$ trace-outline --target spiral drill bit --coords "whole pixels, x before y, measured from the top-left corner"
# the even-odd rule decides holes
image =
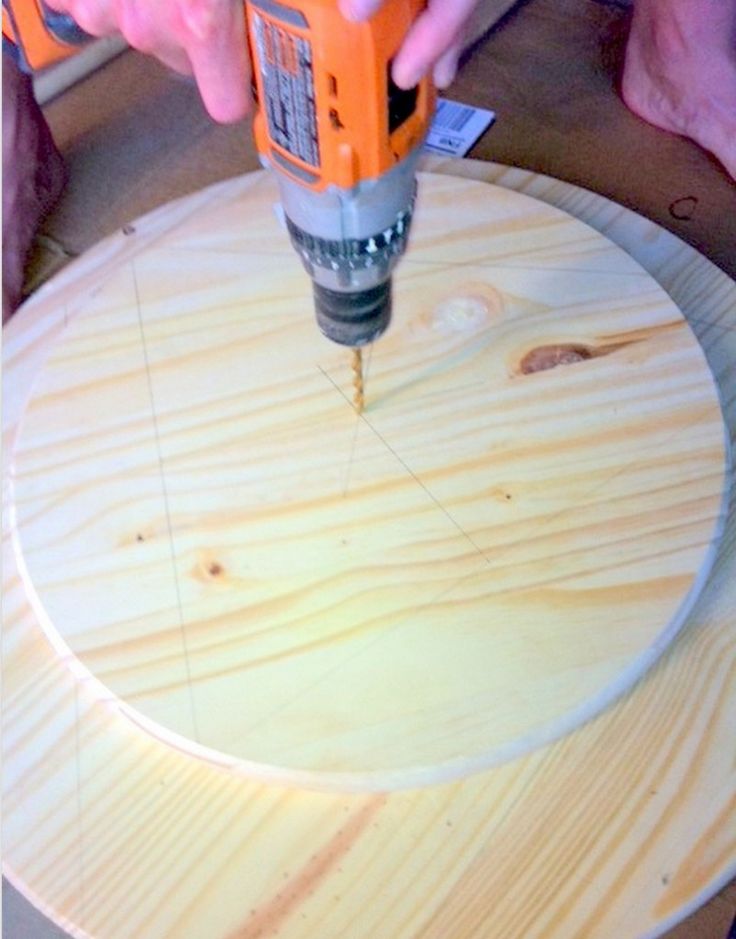
[[[362,360],[362,350],[359,348],[354,348],[352,358],[353,384],[353,403],[358,414],[362,414],[364,407],[364,390]]]

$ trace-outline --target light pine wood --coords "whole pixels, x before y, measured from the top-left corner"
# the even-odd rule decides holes
[[[734,689],[733,677],[734,533],[732,514],[710,579],[673,648],[629,694],[595,720],[552,746],[459,782],[392,794],[321,794],[241,778],[165,746],[121,715],[117,699],[101,702],[98,687],[49,646],[13,566],[18,553],[7,539],[5,664],[6,850],[8,872],[50,915],[80,935],[219,936],[294,935],[349,936],[632,936],[655,932],[724,882],[734,867],[733,767]],[[700,330],[733,428],[734,287],[716,268],[661,230],[589,194],[524,174],[465,164],[451,167],[531,189],[608,230],[658,276]],[[34,374],[51,375],[53,357],[120,269],[146,245],[234,197],[236,182],[157,213],[138,227],[137,245],[121,235],[65,273],[27,307],[9,331],[6,343],[6,421],[10,453]],[[550,379],[614,360],[613,354],[521,380]],[[66,429],[60,417],[48,425],[47,449]],[[233,322],[241,322],[243,310],[232,310]]]
[[[52,642],[160,737],[247,772],[318,787],[387,790],[458,777],[516,756],[577,726],[637,680],[677,632],[708,573],[721,527],[725,461],[723,424],[715,384],[696,338],[664,290],[622,250],[580,221],[526,196],[483,183],[435,175],[422,178],[415,238],[395,280],[396,323],[366,357],[366,409],[359,418],[351,403],[351,353],[324,340],[313,323],[310,285],[277,221],[275,180],[263,171],[150,243],[126,263],[71,316],[37,376],[14,447],[15,546],[30,596]]]

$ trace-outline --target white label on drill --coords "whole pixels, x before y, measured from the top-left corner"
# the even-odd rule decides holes
[[[305,39],[255,13],[254,20],[256,41],[262,81],[264,99],[260,103],[266,114],[269,132],[272,141],[294,156],[314,167],[319,167],[320,161],[315,102],[311,44]]]
[[[477,140],[495,119],[495,112],[470,106],[446,99],[439,99],[434,117],[425,144],[425,150],[438,154],[461,157],[465,156]]]

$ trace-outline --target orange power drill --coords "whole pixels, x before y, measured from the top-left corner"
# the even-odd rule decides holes
[[[381,336],[391,318],[391,274],[407,243],[416,191],[416,165],[434,108],[434,92],[428,78],[409,91],[400,89],[391,80],[391,63],[413,21],[425,6],[425,0],[387,0],[368,23],[348,23],[338,10],[337,0],[244,0],[258,109],[254,121],[255,138],[263,162],[276,173],[290,237],[312,280],[318,326],[330,340],[357,349]],[[3,0],[3,21],[33,69],[73,51],[73,43],[79,40],[67,18],[50,15],[41,0]]]
[[[258,110],[253,126],[262,161],[276,172],[291,240],[313,282],[316,317],[321,331],[334,342],[357,348],[373,341],[385,331],[391,319],[391,273],[406,247],[416,191],[416,165],[434,108],[434,93],[428,78],[409,91],[399,89],[391,79],[391,61],[426,0],[388,0],[368,23],[350,23],[341,16],[335,0],[296,0],[287,5],[276,0],[245,0]]]

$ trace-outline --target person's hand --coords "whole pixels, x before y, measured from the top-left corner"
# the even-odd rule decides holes
[[[48,0],[48,5],[56,11],[69,14],[83,30],[94,36],[104,36],[120,32],[133,48],[153,55],[168,66],[183,74],[194,76],[205,106],[215,120],[225,123],[236,121],[247,114],[251,107],[250,68],[245,35],[243,0],[111,0]]]
[[[404,88],[413,87],[424,75],[433,69],[435,85],[444,89],[454,80],[465,37],[465,27],[480,0],[429,0],[427,7],[414,23],[394,61],[393,68],[393,78],[397,85]],[[340,8],[347,19],[360,21],[370,18],[382,5],[385,0],[340,0]]]

